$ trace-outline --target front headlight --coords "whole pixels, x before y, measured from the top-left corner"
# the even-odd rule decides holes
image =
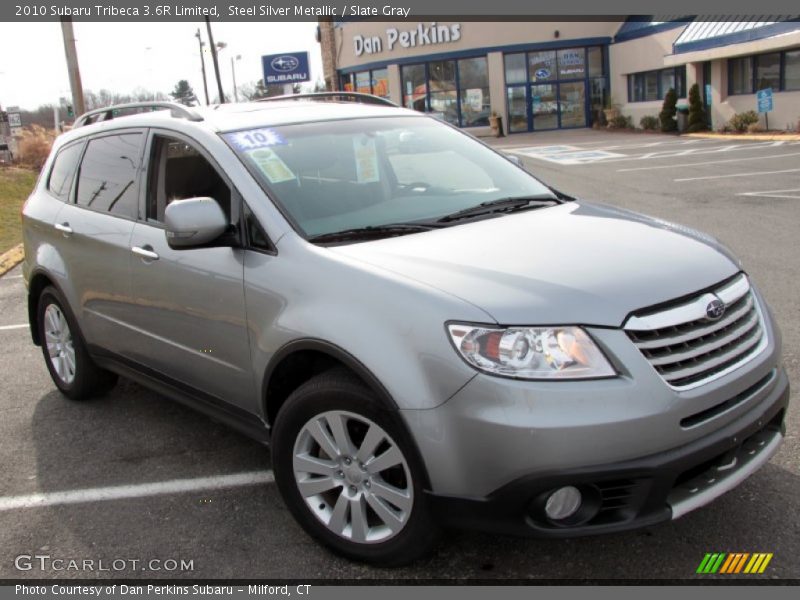
[[[457,351],[470,364],[478,369],[492,374],[523,379],[578,379],[616,376],[616,372],[597,346],[582,328],[573,326],[555,327],[527,327],[497,328],[454,323],[448,325],[448,332]]]

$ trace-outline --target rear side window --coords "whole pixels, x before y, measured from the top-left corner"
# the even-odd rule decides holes
[[[99,211],[107,211],[116,215],[132,218],[138,217],[138,179],[143,135],[139,133],[130,133],[93,139],[89,142],[81,165],[76,196],[79,205]]]
[[[56,156],[50,175],[47,188],[54,196],[63,201],[68,201],[71,187],[74,178],[74,174],[81,154],[82,144],[74,144],[61,149]]]

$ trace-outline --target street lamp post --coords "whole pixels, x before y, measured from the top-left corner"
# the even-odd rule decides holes
[[[236,81],[235,68],[235,61],[241,60],[241,55],[236,55],[235,57],[231,56],[231,63],[232,75],[233,87],[234,99],[237,104],[239,102],[238,98],[238,94]]]

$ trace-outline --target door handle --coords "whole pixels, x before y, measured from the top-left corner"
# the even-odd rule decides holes
[[[65,234],[65,236],[73,234],[73,229],[70,227],[68,222],[63,223],[55,223],[54,226],[55,229]]]
[[[135,246],[130,249],[135,254],[145,259],[150,260],[159,260],[159,255],[155,252],[154,252],[151,246],[147,245],[143,247]]]

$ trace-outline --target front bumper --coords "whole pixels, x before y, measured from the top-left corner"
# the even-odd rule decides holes
[[[783,369],[773,369],[760,384],[760,391],[770,390],[750,410],[711,434],[679,447],[640,458],[584,468],[567,469],[521,477],[503,486],[484,497],[466,497],[429,493],[430,501],[442,522],[450,526],[482,529],[510,534],[540,537],[566,537],[615,532],[644,526],[679,517],[709,502],[734,487],[766,463],[777,450],[784,435],[784,417],[790,394],[788,380]],[[578,487],[585,501],[585,507],[570,524],[552,522],[546,517],[543,508],[550,491],[565,485]]]

